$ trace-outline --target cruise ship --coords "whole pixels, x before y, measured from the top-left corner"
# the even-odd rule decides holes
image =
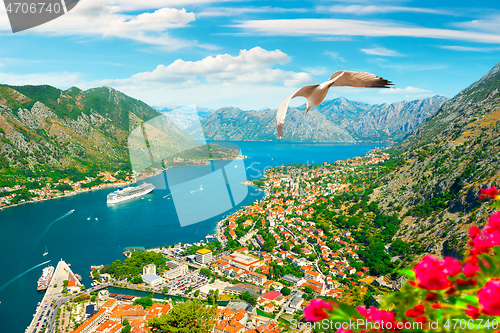
[[[38,279],[37,288],[38,291],[45,291],[48,287],[51,279],[54,273],[54,268],[53,266],[49,266],[45,268],[44,267],[42,274],[42,276]]]
[[[154,190],[155,187],[151,184],[147,183],[144,183],[140,185],[135,187],[128,187],[123,189],[119,189],[107,195],[107,204],[113,204],[121,202],[142,196],[149,193]]]

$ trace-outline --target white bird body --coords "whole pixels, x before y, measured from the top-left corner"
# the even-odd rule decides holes
[[[289,102],[293,98],[301,96],[306,98],[306,114],[312,108],[320,104],[326,96],[331,86],[347,86],[373,88],[390,88],[391,82],[366,72],[337,71],[326,81],[320,84],[304,86],[285,99],[279,106],[276,117],[276,124],[279,137],[282,139],[284,131],[284,123]]]

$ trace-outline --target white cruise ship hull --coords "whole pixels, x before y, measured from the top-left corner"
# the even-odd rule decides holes
[[[155,187],[153,185],[144,183],[140,186],[136,188],[131,189],[135,189],[129,193],[126,191],[132,188],[128,188],[124,190],[112,192],[107,197],[107,204],[114,204],[140,197],[149,193],[153,191]],[[139,189],[141,190],[134,190]]]

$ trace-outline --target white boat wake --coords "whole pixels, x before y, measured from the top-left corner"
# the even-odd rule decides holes
[[[2,290],[11,283],[13,282],[24,275],[38,267],[48,263],[51,261],[49,260],[40,264],[36,265],[33,267],[18,275],[12,279],[2,286],[0,287],[0,291]]]

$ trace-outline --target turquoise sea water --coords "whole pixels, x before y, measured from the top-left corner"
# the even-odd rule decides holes
[[[83,276],[83,283],[88,286],[91,282],[89,276],[90,266],[110,263],[118,259],[123,260],[122,252],[128,247],[143,247],[148,248],[181,242],[190,243],[200,241],[208,234],[214,234],[216,223],[222,218],[232,212],[230,211],[202,222],[184,227],[180,226],[172,200],[168,199],[169,190],[156,190],[142,199],[138,199],[117,205],[108,207],[106,203],[106,196],[113,190],[109,188],[68,197],[23,205],[6,209],[0,211],[0,331],[8,333],[23,332],[29,323],[35,310],[37,302],[44,296],[36,291],[36,282],[46,264],[40,265],[49,259],[54,267],[61,258],[72,265],[72,270]],[[263,142],[235,142],[249,158],[244,160],[248,179],[252,180],[260,177],[266,168],[290,164],[320,164],[361,155],[381,144],[330,144]],[[263,197],[263,192],[249,186],[249,194],[238,207],[248,205]],[[196,167],[186,167],[181,170],[188,175],[196,172]],[[46,246],[49,254],[43,257]],[[218,198],[213,198],[215,205]]]

